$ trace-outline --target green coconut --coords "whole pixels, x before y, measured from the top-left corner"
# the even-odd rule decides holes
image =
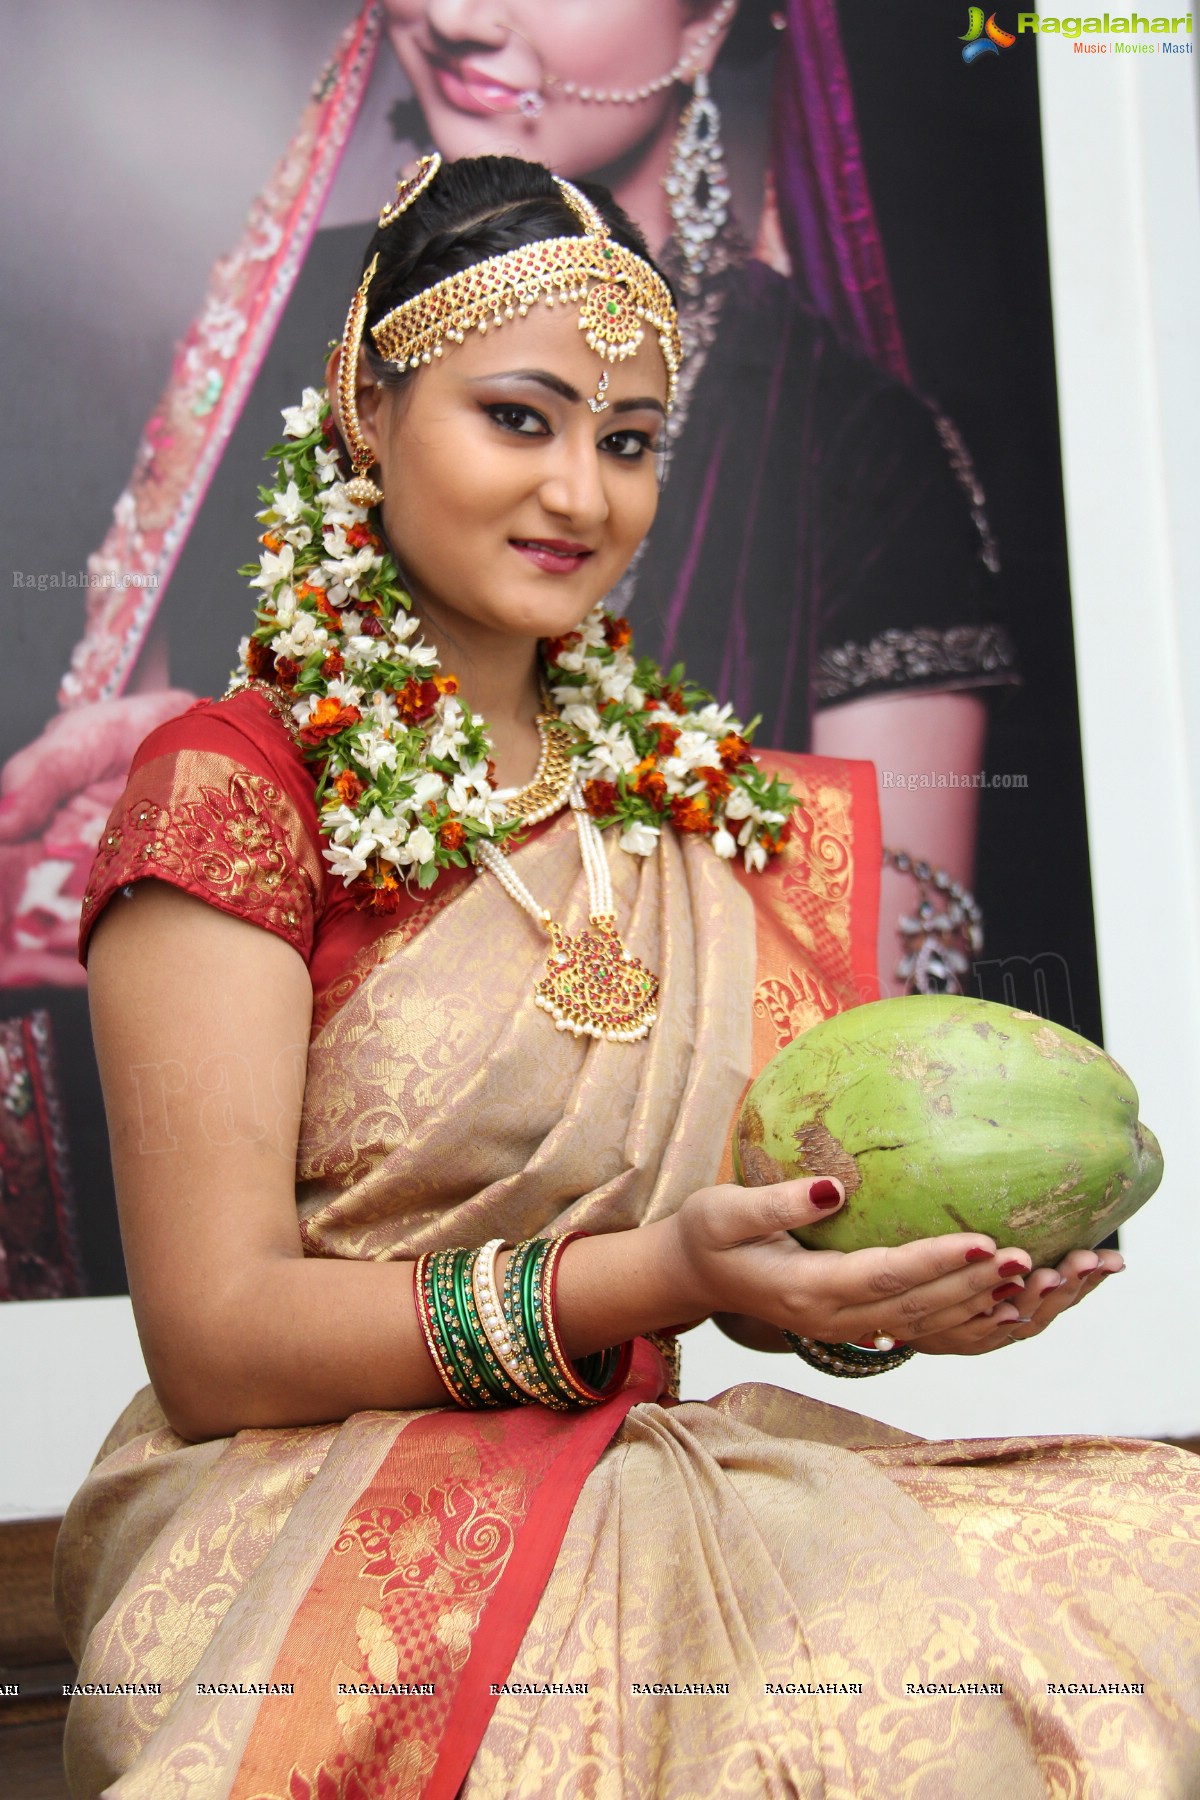
[[[1142,1207],[1160,1185],[1164,1160],[1154,1134],[1138,1120],[1138,1095],[1128,1075],[1101,1047],[1041,1016],[972,997],[916,995],[855,1007],[815,1026],[776,1054],[745,1095],[734,1136],[734,1166],[738,1180],[752,1187],[798,1177],[835,1176],[845,1185],[846,1202],[836,1215],[792,1234],[809,1247],[849,1251],[965,1231],[987,1233],[1002,1247],[1024,1247],[1038,1266],[1054,1265],[1072,1248],[1091,1248]]]

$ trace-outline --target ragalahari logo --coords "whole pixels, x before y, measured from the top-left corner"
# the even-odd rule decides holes
[[[999,50],[1011,48],[1016,40],[1015,35],[1006,31],[997,24],[994,12],[986,17],[981,6],[972,6],[968,8],[969,24],[968,32],[959,40],[963,43],[963,61],[969,64],[981,56],[999,54]]]

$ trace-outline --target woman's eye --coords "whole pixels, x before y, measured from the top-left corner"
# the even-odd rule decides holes
[[[549,428],[543,416],[530,407],[516,403],[499,403],[488,406],[486,410],[490,417],[505,430],[521,435],[545,435]]]
[[[645,452],[654,453],[658,447],[644,431],[628,430],[610,434],[602,441],[602,447],[610,453],[624,460],[638,460]]]

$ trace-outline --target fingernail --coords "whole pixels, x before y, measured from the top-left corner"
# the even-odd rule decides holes
[[[1024,1275],[1029,1272],[1019,1260],[1011,1259],[999,1265],[998,1272],[1001,1276],[1010,1277],[1016,1275]]]
[[[965,1262],[971,1264],[990,1260],[992,1253],[980,1247],[973,1247],[965,1253]]]
[[[810,1188],[809,1197],[812,1204],[821,1210],[829,1210],[840,1205],[842,1196],[838,1187],[834,1181],[827,1179],[820,1179]]]
[[[992,1295],[993,1301],[998,1302],[1009,1298],[1024,1291],[1021,1283],[1008,1283],[994,1290]]]

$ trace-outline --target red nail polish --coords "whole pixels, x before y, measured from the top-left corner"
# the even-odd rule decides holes
[[[1010,1277],[1016,1275],[1025,1276],[1028,1272],[1018,1260],[1009,1260],[999,1265],[998,1272],[1001,1276]]]
[[[994,1290],[992,1295],[993,1301],[998,1302],[1023,1292],[1022,1284],[1010,1282]]]
[[[969,1264],[990,1260],[992,1254],[981,1247],[974,1247],[965,1252],[965,1261]]]
[[[809,1196],[811,1203],[821,1210],[829,1210],[841,1204],[841,1196],[835,1183],[827,1179],[822,1179],[815,1182],[811,1188]]]

